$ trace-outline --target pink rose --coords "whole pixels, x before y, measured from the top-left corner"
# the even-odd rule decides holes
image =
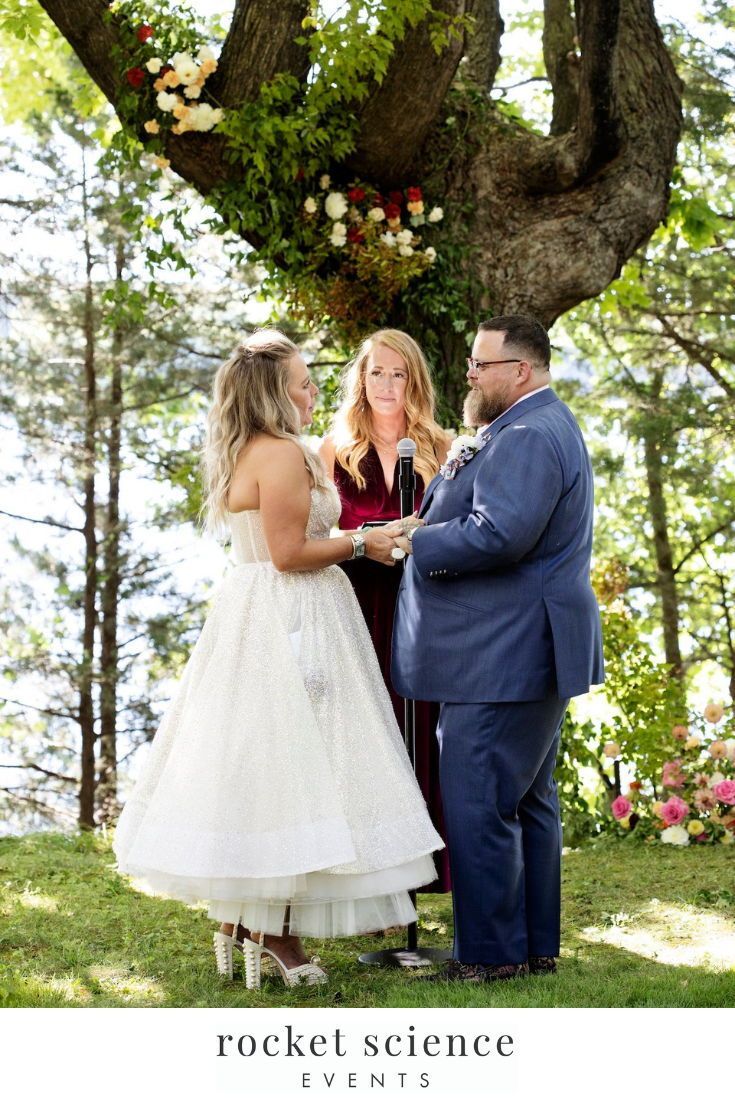
[[[681,763],[680,759],[675,759],[674,761],[664,762],[662,776],[662,783],[664,787],[674,787],[678,788],[683,787],[685,780],[685,775],[681,768]]]
[[[611,811],[616,820],[621,820],[627,817],[632,810],[632,804],[628,799],[622,796],[618,796],[611,804]]]
[[[668,826],[677,825],[685,818],[689,811],[689,805],[677,796],[672,796],[662,805],[660,814]]]
[[[728,804],[735,804],[735,781],[728,780],[724,780],[714,785],[712,790],[717,799]]]

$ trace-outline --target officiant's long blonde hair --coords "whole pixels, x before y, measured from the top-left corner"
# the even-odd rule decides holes
[[[241,451],[256,434],[262,432],[280,438],[293,440],[303,451],[305,464],[314,486],[326,486],[326,473],[318,456],[300,440],[301,426],[298,411],[288,393],[290,360],[300,351],[289,338],[276,329],[259,329],[239,344],[215,375],[212,404],[208,414],[206,437],[202,455],[205,495],[202,509],[207,529],[216,534],[226,530],[228,496],[236,464]]]
[[[438,455],[446,448],[447,433],[435,422],[435,398],[428,365],[420,347],[414,339],[400,330],[384,329],[374,333],[364,340],[353,359],[346,365],[341,388],[342,400],[335,416],[332,433],[337,461],[352,477],[360,490],[366,487],[366,479],[359,466],[370,448],[373,428],[370,407],[367,400],[365,382],[367,363],[371,351],[378,345],[384,345],[401,356],[407,368],[407,382],[405,395],[406,435],[416,443],[414,467],[426,486],[440,469]]]

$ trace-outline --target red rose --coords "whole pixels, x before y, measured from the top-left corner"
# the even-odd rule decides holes
[[[128,82],[134,89],[138,89],[143,83],[145,79],[145,73],[143,69],[139,67],[130,68],[126,73],[126,77]]]
[[[404,201],[404,197],[402,191],[390,191],[389,196],[390,202],[400,207]]]
[[[299,167],[295,175],[295,181],[301,181],[305,178],[305,173],[303,167]]]
[[[357,203],[361,201],[365,198],[365,192],[361,187],[356,187],[349,190],[347,194],[348,198],[351,203]]]
[[[136,36],[139,42],[144,43],[154,36],[154,29],[148,24],[143,24],[137,29]]]
[[[373,206],[383,207],[386,201],[381,194],[376,192],[374,195],[372,200]]]
[[[636,791],[640,790],[642,786],[642,783],[638,781],[631,781],[629,785],[629,789]]]
[[[391,220],[399,219],[401,213],[400,206],[390,201],[384,208],[386,219],[390,221]]]
[[[354,244],[359,244],[364,241],[364,237],[357,226],[350,226],[347,231],[347,237],[348,241]]]
[[[420,187],[409,187],[406,192],[408,201],[415,202],[422,201],[423,197],[422,195],[422,191]]]

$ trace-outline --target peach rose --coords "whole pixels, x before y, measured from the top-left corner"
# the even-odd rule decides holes
[[[720,740],[716,740],[710,744],[709,751],[711,758],[718,760],[727,758],[727,747],[724,741]]]
[[[671,733],[674,739],[681,741],[685,740],[689,734],[689,728],[685,725],[681,724],[677,724],[673,726]]]
[[[617,758],[620,754],[620,747],[618,743],[614,741],[608,741],[603,748],[603,752],[605,756],[612,759]]]
[[[724,714],[724,707],[719,703],[710,701],[706,706],[703,713],[705,720],[712,724],[717,724],[722,718]]]

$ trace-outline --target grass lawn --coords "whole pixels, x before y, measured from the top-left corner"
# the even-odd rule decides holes
[[[309,952],[318,954],[331,976],[327,987],[286,990],[281,981],[269,977],[260,992],[247,992],[242,981],[224,982],[215,974],[211,944],[213,925],[203,909],[143,895],[115,873],[109,841],[99,835],[39,835],[0,839],[0,1005],[15,1007],[154,1007],[355,1006],[359,1007],[480,1006],[726,1007],[735,1003],[735,848],[647,848],[633,842],[612,842],[569,853],[564,859],[563,947],[559,974],[488,986],[420,984],[412,974],[386,969],[368,969],[357,962],[359,952],[402,944],[400,937],[306,943]],[[420,896],[420,942],[445,947],[451,945],[451,904],[449,896]]]

